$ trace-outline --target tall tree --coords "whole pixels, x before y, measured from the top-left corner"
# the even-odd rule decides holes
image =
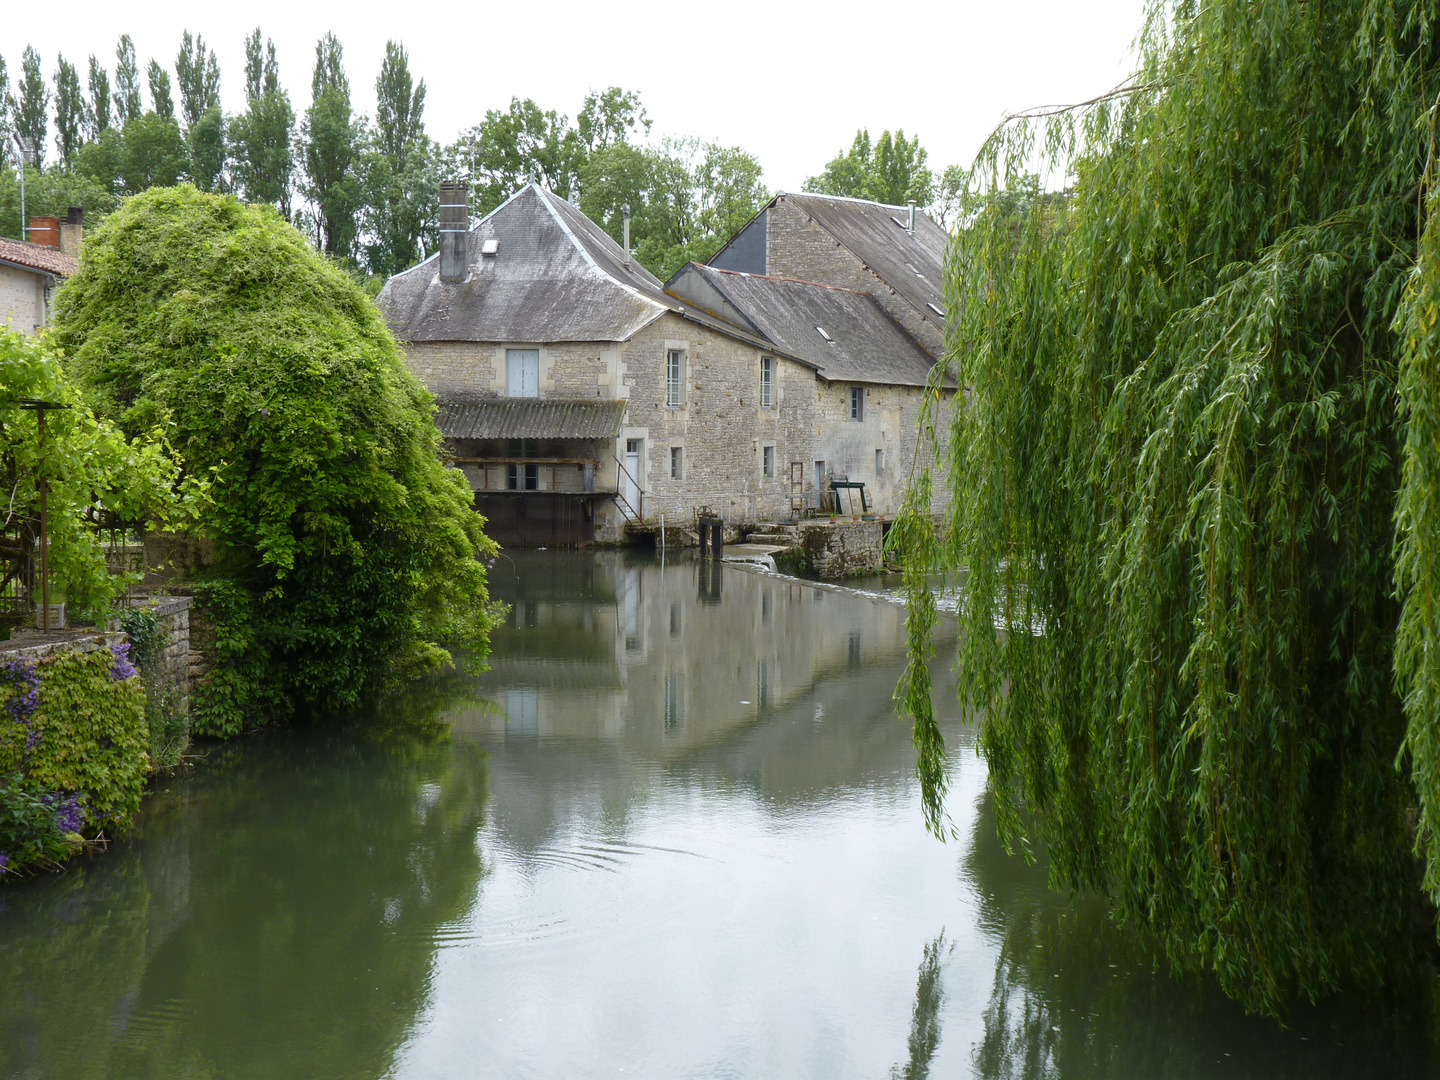
[[[344,71],[342,46],[331,32],[317,42],[315,64],[312,77],[312,103],[307,113],[302,134],[307,182],[305,191],[315,208],[321,246],[326,253],[343,258],[354,257],[358,231],[358,214],[361,204],[359,182],[355,172],[362,128],[352,111],[349,81]]]
[[[174,120],[175,116],[170,77],[168,72],[157,61],[152,59],[147,67],[147,78],[152,100],[152,111],[163,118]]]
[[[61,160],[66,166],[70,165],[76,152],[84,142],[87,123],[85,99],[78,70],[62,57],[57,55],[57,67],[54,78],[55,86],[56,134]]]
[[[122,127],[143,112],[140,81],[140,74],[133,42],[128,34],[120,36],[116,51],[117,61],[115,84],[115,106],[118,125]]]
[[[19,92],[15,110],[15,129],[31,148],[32,160],[37,168],[43,167],[46,148],[50,94],[41,71],[41,58],[32,47],[27,46],[22,57],[22,74],[19,84]]]
[[[1431,898],[1440,890],[1440,645],[1436,581],[1440,238],[1435,103],[1440,93],[1440,3],[1293,4],[1284,0],[1150,0],[1134,79],[1098,102],[1016,119],[991,137],[968,176],[965,219],[947,263],[948,365],[964,395],[931,402],[954,498],[942,525],[931,516],[932,476],[922,473],[893,536],[906,553],[910,662],[897,694],[912,717],[928,820],[942,830],[947,759],[928,693],[927,652],[937,607],[928,572],[965,568],[959,651],[963,713],[975,719],[1006,843],[1044,842],[1054,883],[1113,897],[1115,917],[1152,934],[1180,970],[1211,970],[1225,991],[1269,1012],[1353,980],[1378,984],[1401,972],[1434,932],[1411,850],[1424,855]],[[1002,186],[1033,171],[1038,155],[1049,178],[1020,200]]]
[[[372,273],[387,276],[414,264],[420,258],[422,238],[434,229],[438,208],[438,182],[433,145],[424,132],[423,117],[426,84],[414,81],[408,66],[408,56],[400,43],[387,42],[386,55],[376,83],[377,107],[375,130],[362,167],[365,192],[366,260]]]
[[[562,197],[569,198],[576,192],[585,157],[578,135],[564,114],[542,108],[532,100],[513,98],[507,110],[488,110],[481,123],[467,130],[446,151],[447,173],[469,181],[479,213],[487,213],[531,179],[537,180]]]
[[[176,85],[180,96],[181,118],[186,129],[193,128],[210,109],[218,109],[220,102],[220,73],[214,50],[207,50],[200,34],[193,37],[187,29],[183,33],[181,47],[175,61]]]
[[[87,111],[90,140],[98,140],[111,125],[111,90],[108,72],[92,54],[89,59],[88,83],[90,94]]]
[[[376,84],[377,101],[376,122],[376,137],[379,150],[388,159],[397,174],[404,171],[411,148],[424,138],[423,116],[426,90],[424,80],[414,81],[408,65],[408,55],[401,44],[387,40],[386,53]]]
[[[620,140],[590,155],[581,175],[579,207],[619,242],[623,231],[623,207],[630,206],[632,252],[638,261],[664,280],[689,261],[707,259],[765,203],[767,194],[761,183],[761,168],[755,158],[741,149],[693,140],[666,140],[659,148],[637,147]]]
[[[291,190],[295,164],[293,147],[295,115],[287,93],[280,87],[274,42],[266,39],[263,50],[259,27],[246,40],[246,111],[232,121],[230,129],[235,181],[247,201],[267,203],[274,206],[288,219],[291,212]]]
[[[4,56],[0,56],[0,160],[4,160],[13,148],[10,136],[14,104],[11,93],[8,69]]]
[[[892,205],[904,205],[912,199],[923,206],[931,201],[935,178],[926,164],[927,153],[916,138],[907,140],[901,128],[892,134],[888,129],[872,144],[867,128],[857,132],[850,149],[831,160],[820,175],[805,180],[804,191],[866,199]]]
[[[629,142],[631,136],[638,133],[648,135],[652,124],[636,92],[613,86],[603,91],[590,91],[586,96],[576,122],[577,136],[587,156],[620,142]]]

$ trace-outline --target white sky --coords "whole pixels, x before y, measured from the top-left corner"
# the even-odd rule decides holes
[[[197,31],[218,54],[225,110],[239,111],[243,103],[243,38],[257,24],[276,43],[281,75],[298,113],[308,105],[314,42],[329,29],[342,40],[356,108],[374,115],[374,83],[388,38],[399,39],[410,52],[412,72],[427,82],[426,128],[443,144],[515,95],[574,116],[587,89],[616,85],[639,91],[659,135],[692,135],[741,146],[759,157],[772,189],[795,190],[851,141],[857,128],[904,128],[929,150],[932,169],[969,161],[987,134],[1007,111],[1086,99],[1115,85],[1128,73],[1131,41],[1139,30],[1145,0],[1013,0],[1009,4],[971,0],[912,0],[883,22],[884,4],[758,2],[743,0],[707,4],[634,0],[627,4],[552,2],[507,4],[330,2],[185,3],[157,0],[131,5],[75,0],[56,9],[22,5],[29,17],[0,19],[0,47],[14,82],[25,44],[38,49],[48,81],[60,52],[81,70],[92,52],[113,70],[117,35],[132,34],[142,69],[152,55],[172,69],[182,30]]]

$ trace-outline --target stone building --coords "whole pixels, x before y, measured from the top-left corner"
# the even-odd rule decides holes
[[[934,357],[879,298],[832,284],[781,283],[691,266],[666,287],[577,209],[537,184],[529,184],[471,228],[462,185],[442,188],[441,246],[437,255],[389,280],[378,300],[414,371],[439,399],[438,424],[501,544],[578,544],[623,538],[626,528],[666,520],[672,527],[689,525],[702,507],[735,522],[778,519],[834,496],[825,489],[837,474],[866,485],[866,508],[883,514],[899,509],[902,475],[914,452],[920,392]]]
[[[48,325],[52,297],[55,288],[78,269],[78,257],[82,237],[81,210],[73,207],[64,223],[53,217],[32,217],[29,230],[32,242],[0,238],[0,325],[28,334]]]

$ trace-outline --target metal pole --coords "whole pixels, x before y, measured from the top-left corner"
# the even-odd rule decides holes
[[[39,478],[41,564],[42,608],[42,631],[48,632],[49,626],[48,551],[48,528],[47,495],[48,485],[43,472],[44,461],[45,409],[40,407],[37,412],[39,459],[41,474]]]

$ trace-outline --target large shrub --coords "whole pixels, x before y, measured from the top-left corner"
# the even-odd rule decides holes
[[[955,494],[950,520],[933,531],[920,498],[900,531],[911,553],[912,657],[901,697],[915,716],[928,809],[938,825],[945,764],[922,664],[935,608],[921,573],[936,566],[967,570],[960,662],[1006,841],[1044,838],[1057,884],[1108,892],[1119,917],[1153,932],[1179,968],[1213,970],[1225,990],[1267,1011],[1349,980],[1380,981],[1412,950],[1424,906],[1407,817],[1421,805],[1420,849],[1435,867],[1440,790],[1435,546],[1437,302],[1434,231],[1417,236],[1434,207],[1440,4],[1153,1],[1134,81],[1102,100],[1002,127],[971,173],[970,213],[949,258],[950,359],[969,392],[950,429],[947,466]],[[1406,609],[1400,658],[1410,696],[1408,717],[1392,680],[1400,615],[1392,551],[1399,542]],[[1039,159],[1052,169],[1044,188],[1005,191]]]
[[[225,735],[268,713],[347,707],[391,674],[444,657],[435,643],[452,637],[481,645],[490,622],[482,556],[493,550],[462,474],[440,464],[431,396],[409,372],[375,307],[349,276],[316,253],[301,234],[271,211],[186,187],[150,190],[129,200],[88,238],[83,265],[57,298],[56,341],[67,351],[72,375],[127,432],[161,425],[190,467],[213,478],[213,501],[193,531],[213,541],[218,559],[211,605],[219,620],[219,670],[196,704],[195,730]]]

